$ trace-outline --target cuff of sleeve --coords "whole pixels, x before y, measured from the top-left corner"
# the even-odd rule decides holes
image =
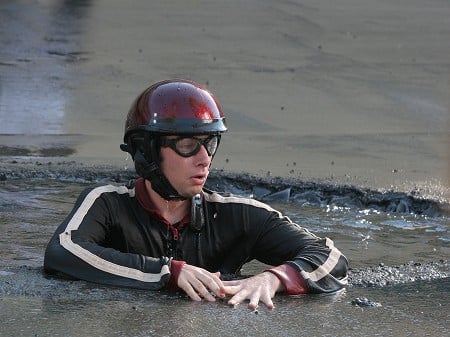
[[[171,260],[170,265],[170,269],[171,275],[169,281],[167,285],[167,288],[171,290],[175,290],[179,289],[178,286],[178,278],[181,271],[181,270],[186,263],[185,261],[173,260]]]
[[[304,279],[295,268],[287,264],[284,264],[267,270],[265,271],[270,272],[277,276],[280,281],[281,281],[285,288],[285,293],[289,295],[307,294],[307,287]]]

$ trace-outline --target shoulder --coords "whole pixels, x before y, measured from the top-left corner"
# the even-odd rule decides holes
[[[87,187],[81,194],[79,199],[89,199],[93,201],[101,197],[112,198],[120,196],[131,197],[135,197],[135,191],[134,182],[131,182],[126,185],[112,184],[114,183],[104,184],[98,184]]]
[[[221,205],[239,206],[246,207],[254,208],[268,211],[269,212],[273,212],[280,213],[274,209],[270,206],[264,203],[251,198],[235,195],[228,193],[221,193],[204,189],[204,196],[206,201],[211,203],[215,203]]]

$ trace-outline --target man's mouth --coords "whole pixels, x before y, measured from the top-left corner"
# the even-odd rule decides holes
[[[205,179],[206,181],[207,175],[205,174],[197,174],[199,175],[195,175],[190,178],[195,182],[200,184],[204,183]]]

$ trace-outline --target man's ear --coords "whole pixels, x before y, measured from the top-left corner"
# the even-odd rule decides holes
[[[120,144],[120,148],[122,151],[130,153],[131,157],[134,159],[136,151],[142,145],[145,140],[145,136],[146,135],[141,132],[133,132],[135,133],[131,133],[128,137],[127,136],[124,143]]]

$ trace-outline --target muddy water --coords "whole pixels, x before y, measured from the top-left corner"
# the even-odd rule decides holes
[[[448,336],[450,329],[448,322],[448,300],[442,297],[450,291],[450,283],[448,279],[442,281],[383,289],[353,290],[340,295],[303,297],[298,298],[278,297],[277,302],[278,307],[271,311],[261,308],[257,314],[244,307],[230,308],[220,303],[216,304],[196,303],[183,299],[129,292],[127,299],[105,299],[97,300],[82,296],[78,299],[54,299],[34,297],[3,297],[0,301],[2,336],[206,336],[416,336]],[[383,307],[363,309],[349,304],[349,297],[362,294],[382,301]]]
[[[395,274],[390,286],[383,281],[371,286],[353,281],[345,291],[332,295],[294,296],[277,296],[275,309],[270,311],[262,307],[256,312],[250,312],[244,304],[232,309],[224,303],[195,303],[180,295],[163,293],[151,293],[129,289],[119,289],[81,282],[47,278],[42,274],[43,253],[47,242],[54,229],[70,210],[76,197],[87,184],[73,179],[47,179],[7,179],[0,183],[0,226],[2,233],[0,240],[0,336],[216,336],[287,336],[310,335],[333,336],[400,336],[413,334],[419,336],[443,336],[449,333],[449,302],[450,284],[448,264],[442,264],[436,277],[429,279],[406,268]],[[414,260],[416,265],[425,265],[430,262],[449,258],[450,240],[448,228],[449,218],[445,216],[430,217],[405,213],[389,213],[370,209],[316,205],[294,202],[273,202],[271,203],[298,223],[320,235],[332,238],[350,260],[354,276],[357,271],[368,272],[367,276],[382,263],[386,266],[395,266]],[[362,308],[351,304],[355,299],[364,297],[382,306]],[[252,274],[264,267],[254,262],[243,267],[243,274]]]

